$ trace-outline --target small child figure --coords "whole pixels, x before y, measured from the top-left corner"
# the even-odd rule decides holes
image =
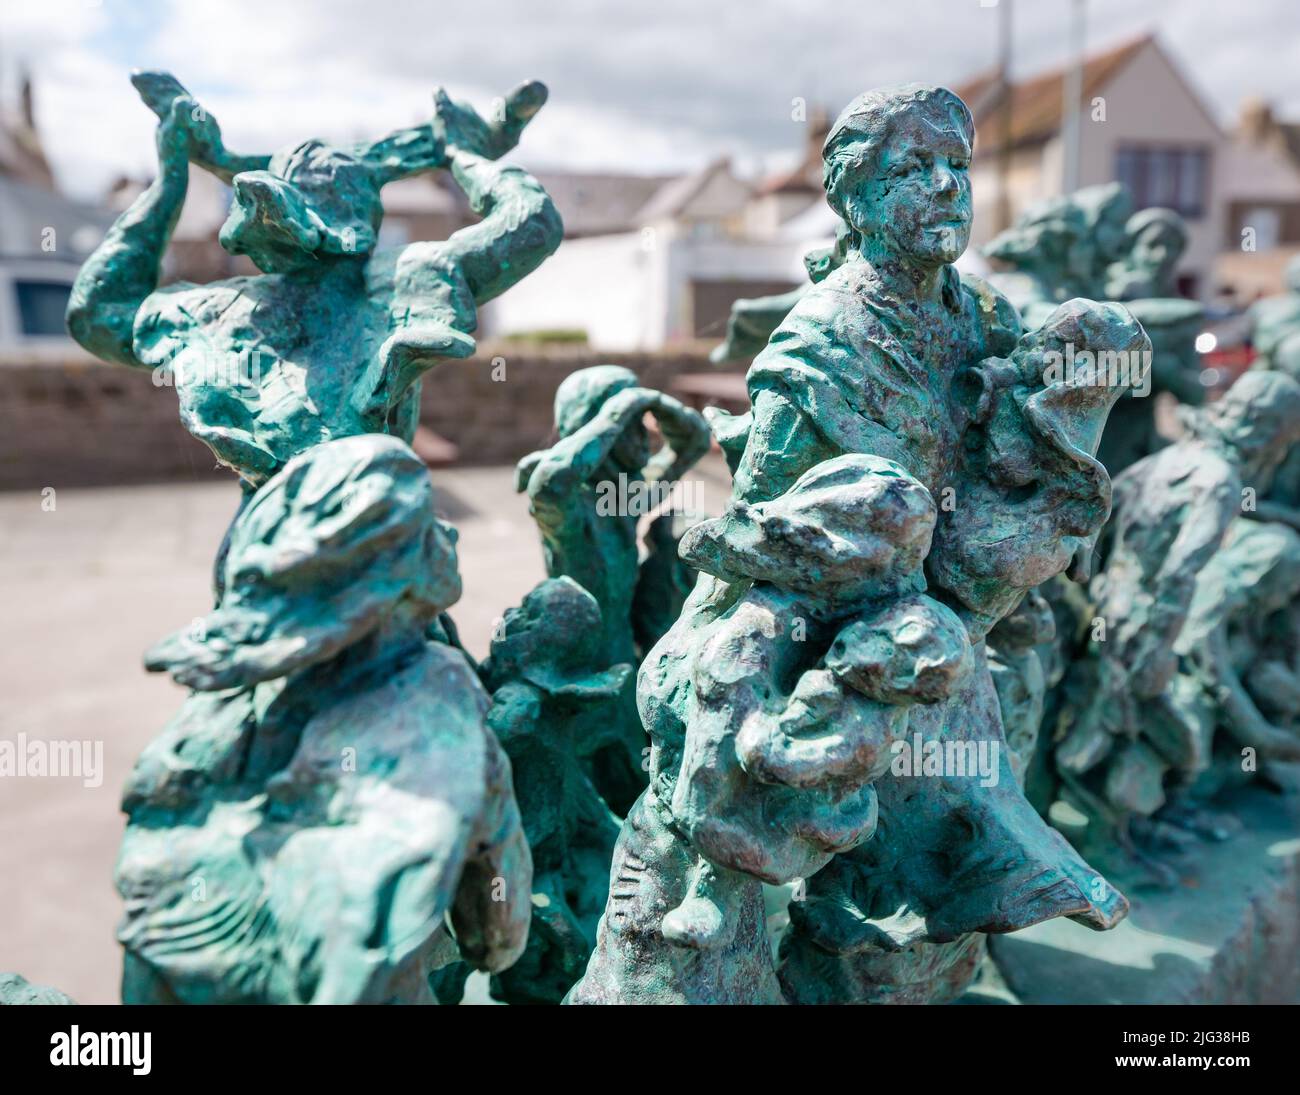
[[[671,942],[698,949],[726,946],[736,929],[739,901],[755,879],[779,885],[815,873],[837,853],[870,838],[876,826],[875,780],[888,768],[892,745],[907,734],[909,705],[945,699],[971,668],[973,651],[955,613],[924,594],[923,565],[936,519],[936,507],[927,490],[891,460],[852,453],[829,460],[806,472],[786,494],[767,503],[735,503],[725,516],[695,525],[682,539],[681,558],[707,574],[677,624],[652,652],[642,670],[642,714],[655,742],[654,791],[697,857],[683,900],[662,918],[661,933]],[[691,690],[685,724],[667,725],[667,694],[682,687]]]
[[[1017,606],[1025,591],[1067,570],[1074,558],[1078,578],[1086,578],[1095,539],[1110,510],[1111,478],[1095,457],[1110,408],[1132,386],[1141,392],[1150,366],[1150,340],[1124,306],[1075,298],[1058,306],[1041,327],[1022,336],[1009,359],[989,358],[960,373],[955,383],[972,420],[950,486],[954,503],[941,514],[926,567],[929,578],[959,601],[959,614],[976,640]]]

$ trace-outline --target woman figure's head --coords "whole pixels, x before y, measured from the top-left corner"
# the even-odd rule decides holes
[[[245,254],[265,273],[286,273],[316,265],[324,257],[368,254],[375,246],[382,213],[379,193],[381,181],[363,161],[351,153],[311,140],[273,154],[266,169],[241,172],[233,177],[233,204],[219,235],[222,246],[233,254]]]
[[[926,270],[956,261],[969,243],[972,208],[968,170],[974,137],[974,123],[967,106],[952,92],[943,88],[907,84],[870,91],[858,97],[842,112],[829,133],[823,149],[825,183],[829,205],[853,228],[855,246],[874,260],[891,257]]]
[[[252,686],[328,660],[387,625],[420,643],[428,625],[461,596],[455,529],[436,518],[432,486],[425,465],[402,441],[388,435],[360,435],[319,444],[298,455],[262,486],[235,520],[224,564],[224,592],[219,606],[204,619],[158,644],[145,656],[148,669],[169,672],[182,684],[205,691]]]
[[[1147,208],[1133,215],[1126,223],[1127,264],[1132,270],[1145,276],[1152,292],[1161,292],[1170,281],[1187,245],[1187,227],[1181,216],[1169,209]]]
[[[565,378],[557,390],[554,406],[557,430],[561,438],[568,437],[587,424],[598,414],[606,402],[622,391],[637,387],[639,382],[635,373],[625,367],[612,365],[599,365],[576,371]],[[650,456],[650,439],[645,425],[639,419],[627,426],[610,452],[610,463],[615,474],[621,472],[631,476],[639,474]]]

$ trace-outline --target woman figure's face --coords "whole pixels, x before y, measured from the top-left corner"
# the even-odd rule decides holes
[[[971,146],[956,119],[919,111],[899,125],[885,143],[878,158],[875,177],[863,182],[854,201],[855,225],[863,236],[868,254],[875,246],[927,269],[953,263],[965,250],[969,241],[972,211],[969,169]]]

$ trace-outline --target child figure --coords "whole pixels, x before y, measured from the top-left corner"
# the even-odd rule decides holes
[[[875,780],[888,768],[892,745],[907,735],[909,705],[943,700],[970,669],[973,651],[955,613],[924,594],[923,563],[937,514],[929,492],[895,463],[875,456],[851,454],[826,461],[802,476],[785,495],[766,503],[734,505],[725,516],[696,525],[682,538],[681,557],[706,574],[678,623],[650,655],[642,672],[642,713],[655,744],[654,792],[697,857],[682,900],[662,918],[661,933],[671,942],[699,950],[726,946],[735,930],[740,903],[757,879],[778,885],[815,873],[835,854],[869,839],[876,826]],[[665,701],[680,688],[689,688],[685,721],[676,724]]]
[[[959,614],[976,641],[1015,608],[1026,591],[1075,565],[1074,577],[1086,578],[1095,539],[1110,512],[1111,478],[1095,457],[1110,409],[1131,385],[1142,395],[1150,360],[1150,343],[1142,328],[1123,306],[1075,298],[1060,305],[1040,327],[1023,335],[1008,359],[988,358],[960,373],[955,383],[972,419],[951,483],[952,505],[944,508],[925,567],[931,580],[957,600]]]

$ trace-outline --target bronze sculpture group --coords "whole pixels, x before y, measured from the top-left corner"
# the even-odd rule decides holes
[[[1065,916],[1105,931],[1127,914],[1127,898],[1081,857],[1121,847],[1159,873],[1158,847],[1175,832],[1221,835],[1210,802],[1240,747],[1268,761],[1300,756],[1300,645],[1292,607],[1300,588],[1300,533],[1284,460],[1300,433],[1300,383],[1288,376],[1300,309],[1282,305],[1259,315],[1269,356],[1217,405],[1188,412],[1186,438],[1163,450],[1150,422],[1152,387],[1193,398],[1185,336],[1198,314],[1169,288],[1184,235],[1172,213],[1133,210],[1119,188],[1095,188],[1033,210],[989,249],[1010,269],[986,282],[956,272],[971,231],[972,114],[949,90],[912,84],[867,92],[844,109],[824,144],[825,196],[842,223],[834,248],[810,256],[808,287],[736,309],[721,357],[751,353],[748,414],[697,413],[613,365],[576,372],[556,394],[556,444],[519,462],[517,480],[540,530],[548,578],[505,616],[481,665],[461,647],[448,611],[460,594],[454,530],[434,515],[428,475],[411,450],[423,374],[474,351],[475,308],[535,269],[560,243],[561,221],[536,179],[499,162],[546,99],[540,83],[517,88],[490,121],[438,92],[431,123],[347,148],[309,141],[266,157],[229,153],[213,118],[169,75],[137,74],[136,89],[158,116],[159,175],[84,266],[68,315],[72,335],[102,359],[173,372],[184,424],[241,478],[244,498],[217,559],[213,612],[150,652],[146,663],[192,689],[179,714],[141,756],[123,799],[129,822],[118,865],[127,1002],[455,1002],[474,967],[505,1002],[941,1002],[963,994],[984,958],[986,936]],[[190,163],[230,183],[234,202],[220,240],[263,273],[202,286],[158,286],[160,261],[183,201]],[[425,170],[448,170],[482,220],[445,241],[377,250],[383,184]],[[679,481],[717,440],[735,477],[721,517],[607,510],[605,485]],[[1042,816],[1062,796],[1097,821],[1077,851]],[[774,886],[790,890],[789,925],[774,948],[768,904]],[[227,367],[253,353],[253,381]]]

